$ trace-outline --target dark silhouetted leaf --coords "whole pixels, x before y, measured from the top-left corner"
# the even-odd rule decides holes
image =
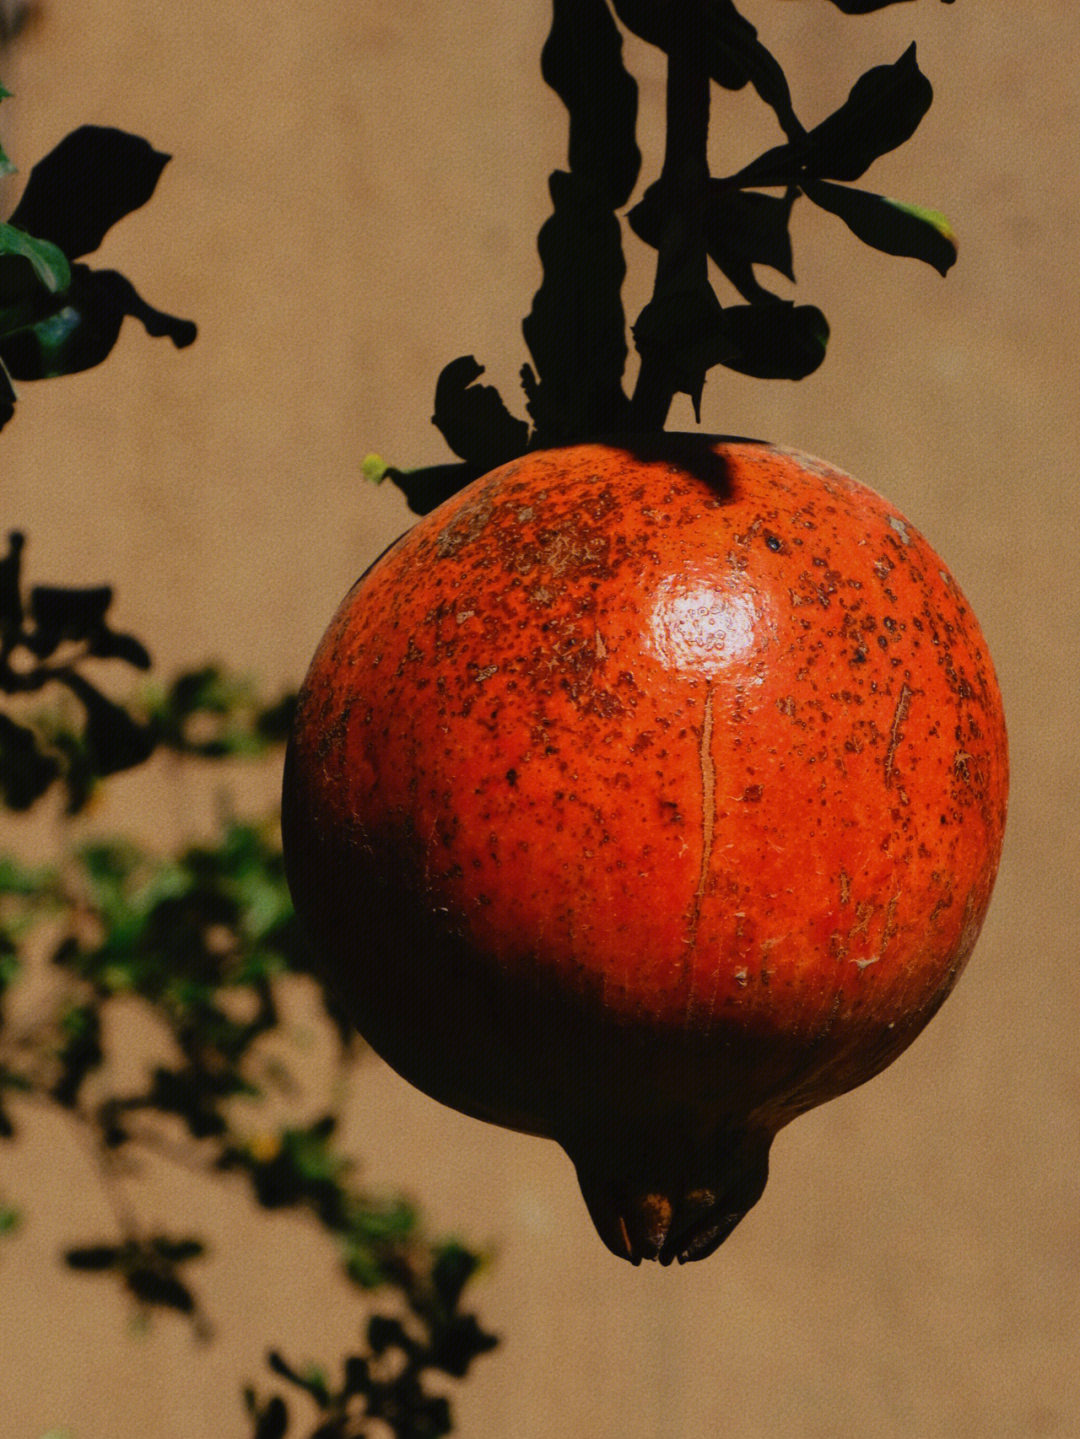
[[[279,1396],[273,1396],[263,1408],[259,1407],[252,1392],[246,1394],[249,1412],[256,1422],[251,1439],[285,1439],[288,1428],[288,1412],[286,1404]]]
[[[94,251],[112,224],[149,201],[169,156],[156,151],[145,139],[113,128],[84,125],[67,136],[32,169],[24,192],[9,222],[59,247],[70,260]]]
[[[593,186],[610,209],[625,205],[636,182],[641,159],[635,136],[637,109],[637,85],[622,63],[622,38],[604,0],[554,0],[552,26],[541,57],[543,79],[561,98],[570,116],[569,165],[576,178]]]
[[[278,1351],[272,1351],[268,1356],[267,1361],[270,1367],[280,1376],[308,1392],[319,1406],[324,1406],[330,1402],[329,1386],[325,1375],[318,1368],[311,1366],[301,1372],[289,1364]]]
[[[880,10],[897,3],[904,3],[904,0],[832,0],[833,4],[845,14],[855,15],[871,13]],[[943,3],[953,3],[953,0],[943,0]]]
[[[732,25],[732,18],[741,21],[734,7],[719,0],[708,0],[708,24],[702,24],[702,41],[711,78],[725,88],[737,91],[750,80],[744,57],[728,46],[724,27]],[[628,30],[668,54],[679,41],[682,33],[676,7],[667,2],[659,4],[654,0],[612,0],[615,13]]]
[[[381,1355],[391,1348],[398,1348],[407,1354],[415,1349],[415,1343],[409,1335],[399,1319],[381,1315],[373,1315],[368,1322],[367,1335],[368,1343],[374,1354]]]
[[[633,327],[634,340],[643,362],[662,375],[670,393],[684,393],[690,396],[696,417],[700,418],[700,403],[707,370],[721,361],[717,353],[717,338],[722,315],[721,306],[707,278],[692,262],[680,270],[675,264],[665,276],[662,249],[656,291]]]
[[[114,271],[93,271],[79,263],[72,267],[72,281],[55,313],[29,327],[0,340],[0,358],[14,379],[35,380],[79,372],[94,367],[108,356],[116,342],[126,316],[138,319],[151,337],[169,337],[178,349],[191,344],[197,336],[194,323],[167,315],[146,304],[125,277]]]
[[[917,258],[931,265],[944,277],[957,258],[958,247],[955,235],[945,217],[937,212],[908,205],[870,192],[820,181],[803,184],[804,193],[817,205],[838,216],[859,239],[882,252],[896,256]]]
[[[575,174],[557,171],[550,176],[550,190],[555,209],[540,231],[538,245],[544,277],[522,329],[537,370],[524,378],[529,407],[540,443],[553,444],[620,429],[628,403],[621,384],[627,353],[625,316],[620,295],[625,272],[620,223],[593,186],[580,181]]]
[[[183,1263],[203,1256],[206,1251],[203,1241],[191,1238],[174,1240],[158,1235],[152,1241],[152,1252],[168,1264]]]
[[[447,499],[486,472],[481,466],[467,463],[453,463],[404,471],[389,466],[384,475],[403,493],[410,510],[421,516],[431,512]]]
[[[752,266],[759,264],[773,268],[790,280],[794,280],[791,238],[789,227],[792,207],[798,191],[792,188],[782,198],[755,191],[739,191],[715,180],[710,182],[708,205],[705,216],[705,234],[709,257],[748,301],[772,297],[756,282]],[[648,189],[640,202],[629,212],[628,219],[635,233],[646,243],[658,248],[665,217],[662,186],[658,183]]]
[[[8,551],[0,560],[0,633],[6,643],[11,643],[15,636],[21,632],[24,615],[21,581],[22,556],[25,546],[25,535],[18,531],[10,531],[8,538]]]
[[[448,1311],[453,1311],[459,1303],[463,1289],[477,1268],[478,1260],[474,1254],[459,1245],[451,1244],[442,1249],[438,1254],[432,1272],[432,1282],[442,1304]]]
[[[65,1039],[59,1054],[61,1073],[51,1090],[53,1098],[64,1107],[71,1108],[76,1104],[81,1086],[88,1074],[102,1063],[104,1054],[101,1044],[101,1023],[99,1010],[90,1004],[74,1006],[64,1016],[63,1024]]]
[[[357,1356],[348,1356],[345,1361],[344,1370],[344,1392],[346,1396],[358,1395],[366,1392],[371,1382],[370,1367],[368,1363],[364,1358]]]
[[[791,212],[798,191],[791,187],[782,198],[751,191],[733,191],[712,187],[705,219],[706,240],[710,258],[746,300],[753,302],[773,298],[756,280],[753,267],[758,264],[770,267],[793,282],[794,275],[790,225]]]
[[[167,1113],[173,1113],[183,1118],[194,1138],[201,1139],[222,1134],[226,1131],[226,1123],[213,1106],[223,1097],[221,1092],[216,1092],[207,1074],[192,1070],[174,1071],[158,1067],[154,1070],[149,1102],[155,1107]],[[228,1092],[235,1090],[237,1082],[233,1077],[223,1081],[218,1087]]]
[[[796,306],[786,301],[766,305],[731,306],[724,310],[717,339],[717,362],[754,378],[800,380],[815,371],[824,360],[830,330],[824,314],[814,306]]]
[[[758,38],[756,28],[738,12],[731,0],[704,0],[700,40],[712,79],[727,89],[738,90],[751,82],[760,98],[773,109],[784,132],[791,138],[802,135],[803,128],[795,115],[786,78],[780,65]],[[680,33],[676,7],[666,3],[657,5],[656,0],[612,0],[616,14],[627,29],[669,54]]]
[[[135,766],[146,760],[153,751],[155,742],[151,728],[137,723],[125,710],[105,696],[78,673],[64,672],[63,681],[81,703],[86,713],[86,721],[83,738],[95,775],[106,776]]]
[[[65,1251],[64,1260],[69,1267],[80,1271],[95,1272],[103,1272],[120,1266],[123,1254],[122,1249],[114,1245],[96,1245],[72,1248]]]
[[[497,1338],[483,1330],[472,1314],[456,1316],[438,1331],[433,1344],[430,1362],[433,1366],[454,1377],[464,1378],[474,1359],[496,1347],[498,1343]]]
[[[26,811],[44,794],[60,774],[60,764],[56,757],[40,752],[33,732],[0,713],[0,793],[6,806],[15,811]]]
[[[872,68],[855,83],[844,106],[806,135],[809,158],[806,169],[816,177],[852,181],[858,179],[875,160],[909,140],[933,102],[932,85],[919,69],[914,42],[896,63]]]
[[[27,639],[28,646],[39,659],[52,654],[64,640],[78,641],[85,640],[100,632],[105,624],[105,616],[113,597],[112,587],[98,586],[87,588],[36,586],[30,591],[29,608],[36,629]]]
[[[485,371],[472,356],[462,356],[445,366],[437,381],[433,422],[441,432],[453,452],[483,473],[523,454],[528,442],[528,423],[512,417],[494,387],[477,385],[473,382]]]
[[[711,28],[710,42],[715,45],[742,84],[746,79],[752,84],[759,97],[773,109],[782,128],[789,139],[795,139],[805,132],[794,111],[788,82],[781,66],[759,39],[755,27],[738,12],[731,0],[706,0],[706,10]]]
[[[192,1314],[195,1308],[195,1301],[189,1288],[174,1274],[162,1272],[155,1268],[144,1268],[136,1266],[131,1269],[126,1278],[127,1287],[133,1295],[143,1303],[172,1309],[185,1314]]]
[[[256,718],[256,734],[268,744],[284,744],[290,735],[297,704],[297,696],[293,691],[283,695],[276,701],[261,709]]]
[[[896,63],[873,68],[858,79],[842,107],[802,138],[770,150],[739,172],[729,183],[741,187],[801,184],[805,178],[850,181],[860,178],[876,159],[903,144],[912,135],[933,101],[932,85],[918,67],[915,44],[911,45]]]
[[[132,635],[118,633],[103,627],[92,639],[89,649],[89,654],[96,658],[121,660],[136,669],[147,670],[152,666],[152,658],[145,646]]]
[[[444,1396],[435,1396],[417,1401],[417,1422],[410,1423],[409,1427],[399,1426],[396,1439],[438,1439],[451,1433],[453,1428],[451,1412],[449,1402]]]

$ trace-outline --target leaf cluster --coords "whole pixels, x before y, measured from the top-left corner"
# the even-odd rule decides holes
[[[482,1329],[474,1315],[459,1310],[463,1291],[479,1262],[476,1256],[453,1241],[437,1247],[423,1284],[411,1291],[409,1320],[383,1315],[372,1315],[366,1326],[366,1351],[345,1357],[338,1384],[331,1384],[322,1368],[312,1365],[299,1370],[274,1351],[269,1358],[270,1368],[313,1400],[319,1420],[309,1439],[365,1439],[370,1421],[381,1421],[397,1439],[438,1439],[453,1430],[451,1407],[446,1395],[429,1393],[425,1386],[428,1374],[463,1379],[476,1358],[496,1347],[497,1339]],[[250,1388],[246,1395],[249,1411],[256,1420],[255,1439],[284,1439],[290,1413],[280,1394],[262,1404]]]
[[[11,418],[17,398],[12,380],[33,380],[74,373],[96,366],[112,351],[126,317],[137,318],[152,337],[168,336],[178,348],[193,343],[196,325],[158,310],[145,301],[127,278],[115,270],[90,268],[81,258],[96,250],[113,224],[150,200],[168,158],[142,138],[111,127],[84,126],[71,133],[33,167],[16,208],[0,226],[0,429]],[[15,168],[0,149],[0,176]],[[0,86],[0,100],[10,94]]]
[[[781,297],[762,280],[759,270],[795,281],[790,224],[794,206],[802,198],[839,219],[855,237],[883,253],[920,259],[945,275],[956,257],[956,240],[944,216],[855,185],[875,161],[909,139],[930,106],[933,91],[910,46],[894,64],[876,66],[857,80],[843,104],[814,127],[800,121],[783,68],[731,0],[689,0],[663,5],[644,0],[553,0],[552,27],[542,55],[543,76],[569,114],[568,166],[549,178],[553,210],[537,240],[544,275],[522,330],[532,359],[521,371],[529,421],[515,417],[493,387],[477,383],[484,369],[471,355],[452,360],[438,378],[433,419],[459,462],[406,472],[382,465],[378,470],[400,487],[413,511],[424,514],[472,479],[528,450],[609,433],[662,429],[674,393],[689,394],[698,412],[706,373],[718,365],[757,378],[797,380],[811,374],[824,360],[830,329],[820,308]],[[661,174],[627,211],[642,164],[636,138],[637,86],[622,58],[623,29],[666,52],[673,75],[690,50],[708,85],[734,91],[750,86],[774,114],[784,140],[727,176],[710,176],[705,154],[688,154],[671,135],[681,96],[669,108],[668,154]],[[654,296],[630,329],[642,364],[633,395],[623,386],[628,349],[621,289],[626,272],[622,222],[657,255]],[[901,0],[832,0],[845,14],[865,14]],[[734,294],[720,302],[709,265]],[[686,172],[696,164],[702,174],[688,185]]]
[[[339,1112],[328,1102],[315,1119],[269,1117],[303,1090],[299,1075],[281,1054],[280,986],[300,978],[317,985],[289,898],[277,826],[224,819],[219,837],[162,859],[121,840],[83,845],[58,865],[34,868],[0,857],[0,1138],[16,1135],[22,1104],[35,1101],[63,1114],[82,1133],[116,1213],[116,1236],[92,1236],[68,1246],[63,1256],[71,1271],[108,1277],[122,1288],[144,1316],[163,1309],[185,1316],[203,1336],[211,1331],[190,1272],[207,1251],[204,1237],[145,1228],[126,1197],[142,1156],[153,1154],[202,1174],[208,1183],[240,1177],[260,1207],[308,1216],[337,1248],[342,1273],[363,1293],[390,1292],[399,1309],[368,1319],[365,1347],[346,1361],[341,1387],[303,1385],[319,1405],[319,1435],[362,1436],[364,1418],[381,1418],[400,1436],[450,1433],[449,1401],[427,1389],[429,1374],[463,1376],[475,1358],[496,1344],[459,1302],[480,1257],[456,1243],[435,1241],[426,1234],[416,1207],[400,1196],[375,1194],[358,1182],[354,1162],[339,1144]],[[113,1067],[114,1016],[121,1005],[139,1007],[166,1042],[172,1058],[145,1062],[139,1080],[119,1082]],[[364,1053],[328,993],[316,989],[340,1076],[350,1072]],[[258,1402],[252,1389],[249,1410],[256,1435],[285,1434],[289,1408],[278,1394]],[[28,1009],[11,1002],[43,958],[50,976],[47,999]],[[299,1373],[277,1355],[274,1372],[296,1384]]]
[[[480,1258],[457,1243],[430,1239],[412,1202],[367,1191],[338,1140],[339,1116],[332,1103],[314,1120],[268,1118],[303,1087],[270,1038],[282,1039],[279,988],[300,975],[314,983],[344,1075],[363,1052],[330,994],[313,977],[291,905],[276,825],[225,820],[216,840],[161,859],[121,839],[84,845],[58,865],[33,869],[0,855],[0,1139],[16,1136],[20,1100],[59,1110],[83,1135],[114,1211],[117,1234],[70,1244],[62,1256],[72,1272],[110,1277],[146,1319],[157,1310],[183,1315],[203,1337],[211,1331],[189,1271],[207,1252],[204,1238],[146,1227],[127,1198],[142,1155],[151,1152],[221,1182],[241,1176],[259,1206],[308,1215],[337,1247],[343,1274],[362,1292],[391,1292],[396,1312],[368,1317],[365,1348],[347,1358],[337,1391],[272,1354],[271,1369],[316,1400],[319,1435],[361,1436],[365,1419],[379,1419],[397,1435],[442,1435],[452,1430],[449,1400],[427,1390],[429,1373],[459,1377],[496,1342],[459,1303]],[[142,763],[158,748],[205,760],[264,755],[287,737],[294,701],[291,693],[267,703],[251,684],[214,665],[202,665],[120,704],[104,692],[98,677],[118,666],[148,671],[151,657],[140,639],[113,627],[111,586],[24,585],[24,535],[13,531],[0,564],[0,687],[20,717],[0,711],[0,804],[26,811],[55,785],[64,787],[69,814],[79,810],[103,778]],[[167,158],[136,136],[84,126],[35,166],[14,213],[0,227],[0,427],[12,415],[12,379],[30,380],[83,370],[107,357],[128,314],[181,347],[193,341],[196,327],[147,306],[124,276],[79,264],[117,220],[150,199]],[[167,1040],[171,1059],[144,1062],[140,1081],[120,1083],[114,1070],[114,1015],[134,1003]],[[248,1410],[257,1436],[285,1435],[290,1415],[280,1394],[261,1402],[248,1388]],[[50,982],[35,1008],[24,1005],[43,958]],[[21,1210],[0,1202],[0,1234],[15,1232]],[[45,692],[52,704],[27,710]],[[0,175],[13,169],[0,149]]]
[[[150,655],[140,639],[112,627],[109,616],[114,591],[107,585],[80,587],[46,585],[24,586],[22,572],[25,537],[12,531],[6,555],[0,557],[0,693],[13,697],[23,708],[44,690],[64,693],[68,703],[21,714],[18,720],[0,710],[0,801],[15,811],[27,810],[55,784],[64,788],[68,814],[81,810],[102,778],[142,764],[159,746],[183,755],[212,758],[260,754],[286,737],[293,704],[291,693],[264,704],[249,684],[211,664],[181,674],[164,690],[150,688],[126,707],[108,696],[94,677],[106,660],[145,672],[151,665]]]

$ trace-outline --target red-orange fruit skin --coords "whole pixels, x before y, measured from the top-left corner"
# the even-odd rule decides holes
[[[696,1258],[712,1250],[762,1192],[771,1137],[793,1117],[877,1074],[911,1042],[948,995],[972,950],[990,900],[1005,824],[1008,766],[1001,698],[984,638],[958,586],[927,542],[889,503],[842,472],[807,456],[754,441],[667,435],[535,452],[480,479],[414,526],[349,591],[319,646],[302,690],[285,772],[283,829],[290,886],[318,959],[361,1032],[394,1068],[434,1097],[472,1115],[559,1140],[574,1159],[590,1211],[605,1242],[623,1257]]]

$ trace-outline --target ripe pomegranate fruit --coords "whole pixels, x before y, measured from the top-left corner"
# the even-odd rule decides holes
[[[473,1116],[556,1139],[572,1156],[593,1221],[608,1247],[627,1259],[691,1260],[711,1253],[763,1192],[771,1138],[796,1115],[873,1077],[909,1044],[947,997],[973,947],[989,902],[1006,819],[1007,759],[1001,700],[984,639],[957,585],[930,546],[888,502],[839,471],[804,455],[751,441],[669,435],[530,453],[475,482],[418,523],[354,585],[322,640],[303,686],[285,771],[283,829],[291,890],[325,973],[372,1047],[421,1090]]]

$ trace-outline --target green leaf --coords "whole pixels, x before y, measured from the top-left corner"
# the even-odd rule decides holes
[[[20,862],[5,854],[0,856],[0,895],[13,895],[26,898],[36,896],[50,889],[55,881],[55,872],[48,868],[27,868]]]
[[[36,288],[41,286],[51,294],[58,294],[67,289],[71,281],[71,270],[66,256],[56,245],[46,240],[36,239],[15,225],[0,222],[0,303],[7,304],[32,296]]]
[[[839,217],[861,241],[888,255],[917,258],[934,267],[944,277],[957,258],[958,243],[948,220],[939,212],[906,204],[874,193],[820,181],[803,185],[804,192],[814,203]]]
[[[0,431],[14,415],[14,409],[17,398],[9,377],[1,360],[0,363]],[[3,312],[0,310],[0,337],[4,332],[4,323]]]
[[[9,159],[4,151],[2,146],[0,146],[0,177],[9,174],[14,173],[16,168]],[[11,93],[0,82],[0,101],[6,98],[11,98]]]

